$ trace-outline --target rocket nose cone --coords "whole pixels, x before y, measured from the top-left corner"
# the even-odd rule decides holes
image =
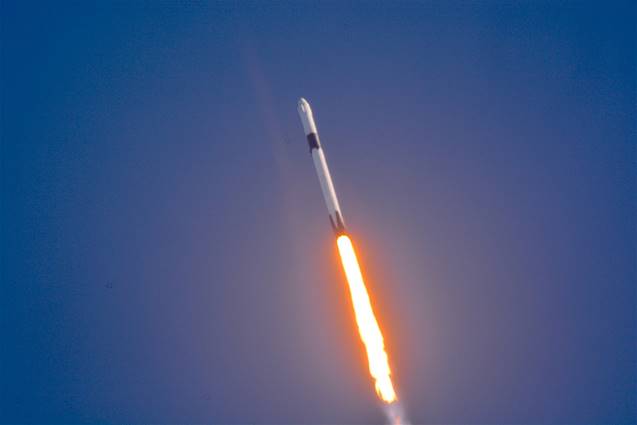
[[[308,102],[304,98],[300,98],[298,104],[298,110],[303,126],[306,135],[317,132],[313,117],[312,110]]]
[[[311,112],[311,110],[309,104],[304,98],[300,98],[298,102],[298,107],[299,111],[303,113],[303,114],[307,114]]]

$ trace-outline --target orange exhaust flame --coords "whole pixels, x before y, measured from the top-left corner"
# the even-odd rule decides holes
[[[355,252],[349,237],[345,235],[340,235],[337,240],[338,249],[349,286],[359,333],[366,349],[370,372],[375,381],[376,392],[385,403],[393,403],[397,398],[390,376],[391,372],[388,362],[388,357],[385,351],[382,334],[373,312],[368,293],[366,289]]]

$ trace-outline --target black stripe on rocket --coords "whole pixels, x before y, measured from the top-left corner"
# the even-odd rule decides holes
[[[309,144],[310,151],[311,153],[313,149],[319,149],[320,147],[318,135],[315,133],[311,133],[306,136]]]
[[[339,211],[335,211],[334,215],[336,216],[336,222],[335,224],[334,220],[331,215],[329,216],[332,227],[336,235],[339,236],[345,234],[346,234],[345,226],[343,220]]]

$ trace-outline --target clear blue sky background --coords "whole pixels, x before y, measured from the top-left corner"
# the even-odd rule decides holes
[[[331,3],[21,2],[4,0],[1,7],[1,174],[0,421],[9,422],[375,423],[383,420],[366,368],[323,201],[296,110],[300,95],[312,103],[346,220],[355,238],[387,343],[399,391],[413,423],[635,423],[637,391],[636,268],[636,83],[635,6],[631,2],[523,2]]]

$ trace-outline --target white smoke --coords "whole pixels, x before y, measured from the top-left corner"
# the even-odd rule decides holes
[[[388,425],[410,425],[410,423],[406,416],[405,411],[399,401],[388,404],[385,404],[383,408],[388,420]]]

